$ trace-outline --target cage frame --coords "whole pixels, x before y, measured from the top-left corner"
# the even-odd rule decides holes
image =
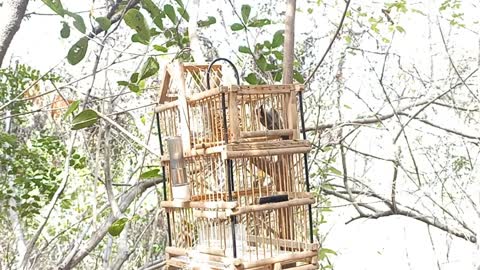
[[[165,199],[167,198],[167,187],[166,168],[163,164],[166,160],[162,140],[162,132],[160,122],[160,112],[176,107],[185,113],[180,113],[180,117],[187,115],[189,104],[213,95],[220,95],[224,134],[224,141],[223,145],[195,147],[191,142],[190,134],[186,119],[180,122],[180,127],[185,156],[193,156],[206,155],[214,153],[222,153],[222,158],[226,161],[227,176],[229,184],[228,201],[225,205],[216,205],[214,209],[225,208],[225,218],[231,218],[233,253],[233,258],[226,257],[220,258],[215,257],[216,254],[206,254],[216,261],[229,262],[229,268],[217,268],[221,269],[265,269],[264,267],[275,269],[282,269],[280,264],[294,260],[303,260],[308,258],[308,264],[290,269],[317,269],[308,267],[315,266],[318,246],[313,240],[313,225],[311,204],[315,202],[312,198],[301,201],[308,207],[310,244],[311,251],[300,254],[288,254],[282,257],[266,259],[260,262],[245,262],[237,258],[235,240],[235,216],[248,210],[238,208],[234,203],[232,195],[234,184],[232,164],[232,158],[244,156],[263,156],[273,155],[280,152],[284,153],[290,146],[291,151],[298,153],[298,146],[303,147],[300,152],[303,156],[306,193],[310,193],[310,186],[308,172],[308,152],[311,146],[305,144],[306,139],[302,92],[304,89],[303,85],[248,86],[236,85],[220,86],[197,93],[188,96],[184,76],[185,71],[197,69],[205,69],[207,65],[200,65],[193,63],[184,64],[184,63],[175,62],[168,65],[164,70],[162,82],[160,86],[159,104],[155,109],[160,145],[160,151],[162,156],[163,194]],[[268,130],[242,134],[239,125],[236,108],[237,96],[243,94],[265,94],[265,88],[276,88],[276,92],[284,92],[288,94],[287,110],[287,118],[288,128],[283,130]],[[242,150],[242,139],[261,136],[268,138],[288,135],[292,140],[283,146],[282,150],[274,151],[279,143],[264,143],[266,149],[256,150]],[[172,246],[172,240],[170,222],[170,211],[166,211],[167,219],[168,240],[169,246],[166,251],[167,257],[173,267],[186,267],[174,260],[175,256],[194,255],[195,251],[182,250]],[[202,202],[173,202],[163,201],[160,206],[167,208],[188,208],[201,206]],[[168,95],[169,85],[172,79],[178,80],[180,87],[177,97]],[[222,65],[211,65],[207,66],[222,70]],[[266,209],[281,206],[279,205],[267,205],[262,208]],[[232,130],[231,142],[229,142],[229,130]],[[302,130],[302,138],[300,138],[299,125]],[[288,205],[288,201],[282,204]],[[205,209],[209,209],[203,203]],[[300,112],[300,119],[297,118]]]

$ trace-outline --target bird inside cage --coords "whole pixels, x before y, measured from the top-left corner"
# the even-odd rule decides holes
[[[269,130],[275,130],[284,129],[283,122],[279,112],[273,108],[262,104],[255,109],[256,113],[260,123],[261,124],[266,128]],[[280,137],[284,140],[288,140],[289,136],[285,135]]]

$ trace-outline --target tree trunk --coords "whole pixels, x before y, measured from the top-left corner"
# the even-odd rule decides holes
[[[1,67],[5,56],[8,49],[14,36],[19,29],[27,7],[29,0],[5,0],[2,7],[0,11],[0,67]]]
[[[192,10],[190,13],[190,18],[188,26],[189,37],[190,41],[190,45],[191,53],[196,63],[203,63],[205,62],[205,58],[202,52],[201,48],[201,44],[198,37],[197,28],[198,15],[200,6],[200,0],[193,0],[192,6],[193,4]]]
[[[283,72],[283,84],[293,84],[293,72],[294,50],[294,35],[295,31],[294,30],[295,20],[296,0],[287,0],[286,18],[285,25],[284,53]]]

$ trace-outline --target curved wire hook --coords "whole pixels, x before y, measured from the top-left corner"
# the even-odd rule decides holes
[[[214,63],[218,61],[224,61],[228,63],[233,69],[235,74],[235,77],[237,81],[237,85],[240,85],[240,80],[238,71],[235,65],[229,59],[223,58],[217,58],[211,62],[208,67],[207,72],[207,78],[206,76],[207,84],[207,89],[210,90],[210,74],[211,68],[212,68]]]

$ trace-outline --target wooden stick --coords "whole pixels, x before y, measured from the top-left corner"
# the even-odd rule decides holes
[[[261,194],[262,192],[267,193],[268,188],[265,187],[260,189],[259,188],[248,190],[238,190],[234,193],[232,195],[235,200],[239,197],[236,196],[250,196],[253,194]],[[206,194],[202,195],[197,195],[191,196],[191,201],[197,201],[204,200],[208,195],[209,194]],[[227,200],[228,198],[228,193],[224,192],[222,193],[216,193],[217,199],[222,200]]]
[[[295,91],[291,91],[288,96],[288,100],[286,100],[287,116],[287,126],[289,129],[294,130],[294,131],[292,139],[299,139],[298,120],[297,100],[296,95],[297,94]]]
[[[237,208],[238,209],[233,212],[233,215],[238,215],[246,213],[257,212],[261,211],[272,210],[290,207],[304,205],[312,204],[315,203],[315,200],[310,198],[303,198],[301,199],[294,199],[287,201],[283,202],[266,204],[262,205],[255,205],[245,206]]]
[[[224,220],[228,219],[231,214],[232,211],[231,210],[223,211],[212,211],[196,210],[194,209],[193,211],[194,217],[198,218],[215,219],[220,220]]]
[[[185,62],[184,64],[185,68],[186,71],[199,70],[205,70],[208,68],[209,64],[205,63],[186,62]],[[212,70],[214,70],[221,69],[221,65],[219,64],[215,64],[212,66]]]
[[[226,158],[230,159],[246,157],[270,156],[286,154],[305,153],[309,152],[312,149],[309,147],[297,147],[299,148],[287,149],[281,149],[261,150],[257,150],[237,151],[231,152],[227,151],[226,156]]]
[[[282,239],[275,239],[274,241],[281,247],[292,249],[297,249],[297,250],[301,249],[301,251],[314,251],[318,250],[319,246],[318,243],[307,243],[294,240]],[[268,240],[267,237],[251,235],[248,235],[246,240],[251,244],[257,243],[261,241],[264,241]]]
[[[219,95],[223,92],[226,92],[228,89],[228,87],[222,86],[224,87],[215,88],[201,92],[202,93],[196,93],[192,95],[188,98],[188,102],[191,106],[192,105],[201,100],[218,95]]]
[[[184,73],[185,75],[184,69],[182,63],[176,61],[172,69],[174,73],[174,77],[179,85],[178,101],[178,105],[180,114],[180,127],[182,140],[183,150],[184,152],[188,151],[191,147],[190,142],[190,133],[189,124],[188,109],[186,97],[187,93],[185,78]]]
[[[237,92],[232,89],[237,88],[239,87],[237,86],[230,86],[229,90],[230,92],[228,96],[228,101],[229,123],[229,132],[231,132],[232,136],[232,141],[235,142],[240,138],[240,133],[239,118],[237,104]]]
[[[235,201],[231,202],[219,201],[190,201],[186,202],[180,201],[162,201],[160,204],[161,207],[166,208],[190,208],[209,209],[214,210],[221,209],[225,210],[226,209],[233,209],[237,207],[238,203]]]
[[[240,135],[241,138],[264,137],[273,137],[288,136],[292,136],[295,132],[295,130],[291,129],[279,129],[277,130],[264,130],[245,132],[241,132]]]
[[[178,100],[170,102],[169,102],[155,107],[154,111],[158,113],[166,110],[178,107]]]
[[[159,102],[161,104],[165,102],[167,98],[167,94],[169,87],[171,76],[166,67],[165,67],[162,73],[163,76],[160,76],[164,78],[163,79],[160,87]]]
[[[307,264],[308,265],[304,265],[295,267],[288,268],[288,270],[318,270],[318,266],[317,265]]]
[[[300,252],[282,255],[271,258],[261,259],[256,261],[250,262],[244,262],[243,264],[245,269],[249,269],[254,268],[271,265],[281,262],[296,261],[309,258],[316,256],[317,256],[317,253],[313,251],[303,251],[305,252]]]

